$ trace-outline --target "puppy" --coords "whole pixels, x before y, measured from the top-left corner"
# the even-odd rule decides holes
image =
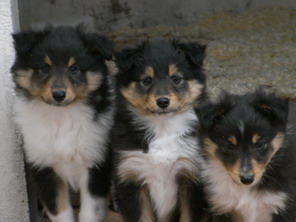
[[[288,113],[288,102],[274,95],[260,90],[241,96],[225,94],[218,102],[208,104],[197,110],[198,116],[200,121],[199,138],[203,160],[202,169],[202,175],[208,200],[215,215],[213,221],[222,222],[294,222],[296,218],[296,154],[295,145],[291,144],[286,129]]]
[[[205,76],[202,69],[202,65],[205,54],[205,47],[196,43],[183,44],[175,41],[160,40],[148,40],[137,47],[124,49],[116,55],[116,60],[119,70],[117,77],[118,111],[116,115],[112,143],[115,153],[115,195],[116,201],[125,221],[143,221],[147,222],[158,221],[180,221],[184,222],[191,221],[194,216],[196,221],[202,218],[202,207],[198,207],[200,203],[196,202],[192,204],[190,193],[195,191],[198,196],[200,188],[197,184],[198,166],[198,147],[194,137],[197,120],[192,106],[198,104],[205,99]],[[191,209],[193,205],[197,205],[192,213]],[[195,210],[199,208],[201,212]]]
[[[44,206],[48,215],[52,221],[63,222],[70,222],[74,220],[69,198],[69,187],[81,192],[81,208],[79,216],[80,221],[85,222],[104,221],[107,207],[107,199],[111,178],[111,159],[108,141],[110,130],[113,124],[114,102],[113,88],[108,75],[108,69],[105,64],[105,60],[111,59],[113,51],[112,42],[100,35],[85,32],[82,27],[56,27],[38,31],[21,32],[13,35],[16,54],[16,59],[12,69],[17,94],[15,108],[17,122],[20,126],[24,141],[24,149],[27,162],[32,166],[33,176],[40,199]]]

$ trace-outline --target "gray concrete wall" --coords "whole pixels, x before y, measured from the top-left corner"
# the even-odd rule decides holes
[[[32,24],[49,21],[55,23],[61,23],[58,21],[63,20],[67,24],[71,24],[75,23],[82,18],[89,21],[93,20],[96,28],[101,31],[105,32],[125,28],[138,28],[163,24],[168,25],[184,25],[193,23],[202,17],[210,13],[220,11],[239,12],[248,8],[252,8],[264,6],[278,5],[296,8],[296,0],[182,0],[115,0],[49,0],[19,0],[21,24],[21,28],[27,28]]]
[[[13,86],[10,74],[10,68],[14,59],[14,53],[11,36],[11,33],[18,30],[19,28],[17,0],[0,0],[0,7],[0,71],[0,222],[25,222],[29,221],[28,206],[24,168],[23,154],[20,148],[19,138],[16,134],[16,128],[13,119],[13,113],[12,108],[14,99]]]

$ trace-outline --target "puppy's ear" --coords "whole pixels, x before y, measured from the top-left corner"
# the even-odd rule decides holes
[[[204,105],[199,108],[195,108],[195,111],[198,117],[200,125],[203,130],[210,130],[216,125],[220,123],[220,122],[227,113],[231,110],[234,105],[234,103],[231,98],[231,96],[226,93],[223,92],[223,94],[220,99],[220,102],[216,103],[211,102]]]
[[[27,32],[22,32],[14,34],[12,34],[12,36],[14,41],[14,45],[17,55],[23,56],[21,55],[27,55],[31,51],[33,47],[47,35],[48,31],[29,31]]]
[[[255,98],[253,102],[253,105],[256,110],[260,112],[263,116],[267,118],[273,123],[286,123],[288,118],[289,104],[288,99],[283,99],[278,97],[273,94],[269,94],[265,92],[261,89],[260,89],[255,92]]]
[[[148,42],[146,41],[144,42],[142,42],[142,44],[137,46],[133,48],[126,48],[122,50],[119,52],[115,53],[116,64],[120,71],[124,71],[122,72],[129,70],[135,63],[135,58],[139,57],[142,53],[145,47]]]
[[[188,43],[181,43],[175,40],[172,40],[172,42],[175,48],[179,51],[185,54],[188,60],[193,64],[199,67],[202,67],[203,63],[206,53],[205,54],[206,49],[206,45],[203,45],[196,42]]]
[[[99,53],[102,57],[103,59],[107,60],[111,60],[113,55],[114,49],[114,45],[112,41],[110,40],[105,36],[94,33],[88,31],[84,24],[81,24],[76,27],[77,31],[81,38],[84,43],[91,53]]]

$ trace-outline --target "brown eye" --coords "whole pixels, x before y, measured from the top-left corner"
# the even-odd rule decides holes
[[[150,77],[145,77],[142,81],[143,85],[147,86],[151,85],[152,81],[152,78]]]
[[[255,144],[255,149],[259,151],[261,151],[267,148],[267,144],[261,141],[257,141]]]
[[[69,69],[70,73],[74,75],[78,73],[79,71],[78,67],[73,65],[69,67]]]
[[[172,76],[171,79],[175,85],[177,85],[181,83],[183,79],[182,77],[178,76]]]
[[[228,144],[224,147],[226,151],[230,152],[234,152],[236,149],[235,145],[231,143],[229,144]]]
[[[51,67],[49,66],[51,65],[46,64],[42,67],[41,67],[40,71],[45,74],[49,74],[47,73],[49,72]]]

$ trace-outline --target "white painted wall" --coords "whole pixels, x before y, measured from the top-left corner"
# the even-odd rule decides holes
[[[19,29],[18,11],[17,4],[17,0],[0,0],[0,222],[25,222],[29,221],[28,205],[25,179],[23,155],[20,146],[19,140],[16,134],[16,128],[13,119],[13,114],[12,109],[14,98],[13,89],[13,85],[11,80],[10,69],[14,59],[14,53],[11,36],[11,33]]]
[[[102,32],[106,32],[124,28],[139,28],[164,24],[165,25],[184,25],[194,23],[207,14],[220,11],[224,11],[237,13],[247,9],[265,6],[283,6],[296,8],[296,0],[89,0],[85,1],[81,0],[19,0],[20,5],[21,25],[22,28],[28,28],[32,24],[48,21],[56,23],[56,21],[64,20],[66,24],[70,24],[80,18],[93,19],[95,27]]]

